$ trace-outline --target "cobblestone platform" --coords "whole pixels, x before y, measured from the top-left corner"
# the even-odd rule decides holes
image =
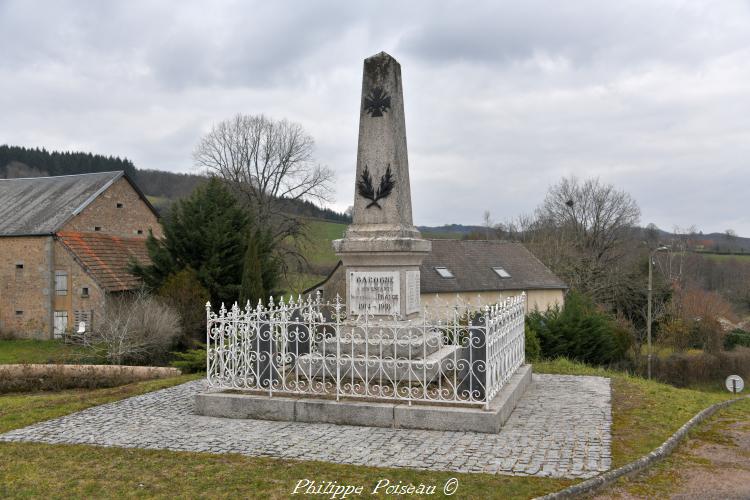
[[[68,443],[218,453],[228,453],[373,466],[556,477],[591,477],[611,467],[611,411],[609,378],[534,374],[532,383],[499,434],[412,430],[253,420],[236,420],[193,415],[194,395],[207,389],[204,381],[197,381],[96,407],[0,435],[0,441],[28,441],[50,443]]]

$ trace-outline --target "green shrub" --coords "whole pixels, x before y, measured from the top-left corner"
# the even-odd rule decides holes
[[[540,360],[540,343],[538,338],[533,330],[527,325],[525,327],[525,357],[527,362]]]
[[[630,338],[628,332],[618,324],[614,317],[598,309],[588,297],[576,292],[570,292],[566,297],[565,304],[562,309],[558,307],[549,309],[545,312],[534,311],[527,316],[527,325],[539,340],[541,358],[547,359],[566,357],[572,360],[597,365],[609,365],[617,363],[624,359],[630,345]]]
[[[193,347],[196,342],[206,337],[206,314],[205,305],[210,299],[208,291],[202,286],[197,272],[190,267],[185,268],[169,276],[158,292],[166,304],[173,308],[180,316],[180,324],[183,334],[180,339],[180,348]]]
[[[0,365],[0,394],[15,392],[59,391],[69,389],[93,389],[114,387],[140,381],[180,375],[175,370],[160,368],[128,366],[107,366],[50,364],[13,364],[11,365]]]
[[[195,349],[191,349],[183,352],[172,352],[176,359],[171,362],[170,365],[181,370],[184,373],[193,373],[206,372],[207,356],[206,344],[199,344],[199,347]]]
[[[725,336],[724,343],[724,348],[727,350],[733,350],[737,346],[750,347],[750,332],[740,329],[734,329]]]
[[[680,387],[713,382],[722,382],[729,374],[737,374],[744,378],[750,377],[750,349],[738,345],[733,351],[714,354],[704,352],[692,354],[688,353],[674,353],[665,357],[654,357],[652,361],[652,372],[655,379]],[[645,360],[641,365],[645,367]]]

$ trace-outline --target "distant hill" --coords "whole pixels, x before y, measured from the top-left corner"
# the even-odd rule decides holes
[[[677,234],[657,228],[639,228],[634,229],[633,238],[645,241],[649,241],[653,244],[673,245],[679,243],[683,243],[687,250],[698,252],[722,254],[750,254],[750,238],[724,233],[705,233],[699,232],[688,234]],[[441,226],[417,226],[425,238],[445,238],[456,239],[482,237],[486,231],[486,227],[475,225],[448,224]]]
[[[117,157],[98,155],[80,152],[65,152],[49,151],[45,149],[0,145],[0,178],[9,178],[32,177],[65,175],[122,170],[134,177],[136,168],[130,160]]]
[[[750,253],[750,238],[726,233],[704,233],[700,231],[693,233],[686,234],[674,233],[655,228],[639,228],[641,240],[650,241],[658,241],[659,244],[667,245],[684,244],[686,249],[691,251],[698,252],[725,254],[746,254]]]
[[[206,180],[205,176],[193,174],[171,172],[149,169],[137,169],[129,159],[95,154],[87,152],[66,152],[48,151],[43,148],[27,148],[0,144],[0,178],[11,178],[53,176],[112,171],[122,170],[126,172],[138,185],[157,209],[161,212],[167,210],[174,201],[189,196],[195,188]],[[283,210],[288,213],[308,217],[340,222],[350,222],[351,218],[344,214],[325,208],[321,208],[310,202],[297,200],[283,200]]]
[[[447,224],[442,226],[418,226],[418,228],[424,237],[435,239],[460,239],[473,233],[486,231],[483,226],[452,224]]]

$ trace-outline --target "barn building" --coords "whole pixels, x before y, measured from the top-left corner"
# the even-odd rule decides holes
[[[0,332],[22,337],[46,339],[60,337],[67,331],[77,329],[82,321],[88,331],[102,319],[106,295],[132,290],[140,286],[139,280],[128,272],[132,260],[145,263],[149,261],[145,243],[149,230],[161,238],[161,229],[156,211],[136,184],[122,171],[74,175],[15,179],[0,179]]]

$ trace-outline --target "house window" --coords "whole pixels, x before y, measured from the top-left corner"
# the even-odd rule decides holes
[[[118,202],[117,204],[116,202],[116,207],[119,208],[123,208],[124,204],[123,206],[123,203]]]
[[[445,267],[434,267],[435,271],[443,278],[454,278],[454,276],[450,270],[449,270]]]
[[[68,275],[67,271],[55,271],[55,291],[56,295],[67,295],[68,287]]]
[[[95,225],[94,230],[97,232],[101,231],[102,228],[100,226],[96,226]]]
[[[15,266],[16,270],[23,270],[24,268],[24,264],[22,263],[16,263]]]
[[[511,278],[511,276],[504,268],[500,267],[493,267],[492,269],[499,277],[504,279]]]
[[[83,329],[83,332],[90,332],[92,328],[93,311],[89,310],[78,310],[74,312],[74,321],[75,331],[79,332]],[[84,328],[82,329],[80,325],[83,323]]]
[[[137,232],[138,235],[142,235],[143,234],[143,230],[142,229],[138,229]]]
[[[86,298],[89,297],[89,288],[87,287],[82,287],[81,290],[81,296],[82,298]]]
[[[67,330],[68,324],[68,315],[67,311],[54,311],[54,327],[53,332],[55,338],[61,338]]]
[[[21,316],[23,315],[23,311],[21,310],[16,310],[15,312],[16,316]]]

